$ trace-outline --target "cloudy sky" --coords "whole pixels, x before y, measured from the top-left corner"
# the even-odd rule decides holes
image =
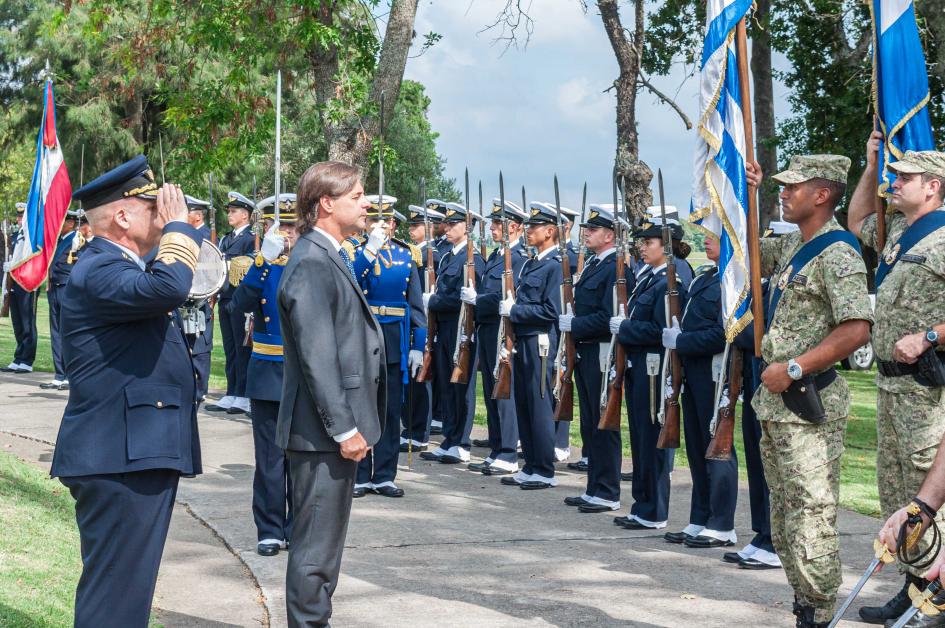
[[[464,167],[469,167],[474,205],[477,180],[482,179],[486,198],[498,194],[498,169],[504,172],[507,196],[517,200],[524,183],[530,200],[553,200],[552,175],[558,173],[563,205],[580,208],[582,183],[588,182],[588,202],[611,202],[610,174],[615,152],[615,96],[604,92],[619,73],[616,61],[594,4],[585,15],[578,0],[532,0],[531,13],[535,21],[532,38],[525,50],[511,48],[503,54],[504,45],[493,43],[496,31],[479,32],[494,20],[505,0],[420,0],[415,30],[421,34],[436,30],[444,38],[424,54],[408,61],[405,77],[423,82],[432,101],[430,117],[434,130],[440,133],[437,150],[447,159],[447,174],[462,184]],[[676,113],[645,91],[637,100],[641,158],[654,169],[662,168],[668,204],[688,208],[695,131],[688,131]],[[665,93],[678,94],[676,100],[694,122],[699,112],[696,78],[684,81],[685,69],[680,65],[670,77],[654,77],[653,82]]]

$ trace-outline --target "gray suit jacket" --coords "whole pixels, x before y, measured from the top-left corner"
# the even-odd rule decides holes
[[[332,245],[324,235],[311,230],[299,238],[292,251],[278,290],[278,306],[284,345],[284,374],[282,396],[275,441],[281,448],[297,451],[338,451],[339,447],[332,437],[346,432],[356,427],[370,446],[379,440],[382,430],[381,418],[386,415],[386,359],[382,332],[360,288]]]

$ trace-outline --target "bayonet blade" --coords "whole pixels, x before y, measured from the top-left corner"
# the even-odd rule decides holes
[[[469,178],[468,167],[467,167],[464,174],[465,196],[465,205],[467,212],[467,224],[470,224],[471,209],[470,200],[470,193]],[[467,233],[467,237],[472,237],[472,233]]]
[[[379,129],[379,204],[380,210],[379,215],[383,215],[383,209],[385,189],[384,166],[384,146],[385,122],[384,118],[385,100],[385,92],[383,89],[380,94]]]
[[[275,141],[274,178],[274,196],[275,200],[274,213],[275,222],[279,222],[280,215],[281,195],[281,95],[282,89],[281,68],[277,73],[276,102]]]
[[[164,162],[163,145],[162,136],[159,132],[159,148],[161,169],[162,183],[162,187],[165,182],[165,167]]]

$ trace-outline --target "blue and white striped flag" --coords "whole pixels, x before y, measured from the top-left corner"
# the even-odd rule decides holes
[[[887,164],[900,158],[906,150],[935,150],[928,108],[929,92],[926,63],[920,39],[912,0],[872,0],[873,27],[873,89],[874,109],[878,113],[881,130],[885,136],[884,149],[881,153],[880,188],[884,191],[892,182],[894,175],[887,171]]]
[[[752,6],[752,0],[707,0],[706,28],[701,64],[700,109],[690,221],[715,234],[720,242],[719,276],[721,281],[723,317],[727,337],[730,341],[751,322],[747,239],[748,193],[745,165],[746,150],[735,40],[735,27]]]

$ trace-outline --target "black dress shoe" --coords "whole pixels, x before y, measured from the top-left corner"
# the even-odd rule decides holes
[[[472,471],[481,473],[492,464],[488,462],[485,461],[477,463],[469,463],[466,468]]]
[[[633,520],[626,516],[618,516],[613,518],[613,523],[618,526],[622,527]]]
[[[729,547],[733,546],[734,542],[726,540],[721,540],[711,537],[700,535],[692,537],[683,541],[686,546],[692,548],[705,549],[710,548]]]
[[[0,372],[13,373],[15,373],[19,371],[19,369],[11,368],[7,366],[3,367],[0,367]]]
[[[519,486],[523,483],[512,476],[501,477],[500,484],[508,486]]]
[[[579,507],[590,503],[581,496],[570,496],[572,497],[567,497],[563,500],[566,505],[575,507]]]
[[[259,543],[256,550],[258,555],[265,556],[274,556],[278,554],[280,549],[280,545],[273,543]]]
[[[439,457],[439,462],[443,464],[458,464],[463,462],[461,458],[448,454]]]
[[[353,498],[360,498],[365,496],[367,492],[367,487],[354,487],[352,494]]]
[[[696,538],[691,535],[682,531],[678,532],[668,532],[664,534],[664,538],[667,542],[677,544],[681,544],[689,539]]]
[[[215,404],[209,404],[204,407],[204,410],[211,412],[225,412],[230,408],[225,408]]]
[[[441,455],[433,451],[425,451],[420,453],[420,458],[424,460],[435,461],[440,461]]]
[[[43,382],[38,386],[42,389],[58,388],[58,384],[57,384],[50,382]]]
[[[520,488],[524,490],[538,490],[550,488],[554,487],[553,483],[537,480],[528,480],[520,484]]]
[[[69,390],[69,384],[68,382],[64,382],[57,387],[57,389],[61,391],[65,391]]]
[[[625,473],[620,473],[620,477],[621,481],[632,481],[633,477],[633,471]]]
[[[431,435],[441,435],[443,434],[442,427],[431,427],[430,431]]]
[[[742,560],[746,560],[737,552],[727,552],[723,554],[721,561],[734,564],[739,564]]]
[[[741,559],[738,563],[740,568],[754,570],[760,570],[781,569],[781,567],[776,565],[770,565],[750,557],[745,559]]]
[[[588,503],[583,505],[578,506],[578,510],[583,513],[592,513],[611,512],[615,509],[613,507],[601,504]]]
[[[409,451],[416,452],[423,452],[427,451],[428,447],[427,445],[413,445],[412,447],[408,447],[408,444],[402,443],[399,447],[399,451],[406,453]]]
[[[587,472],[588,468],[588,463],[582,460],[580,461],[567,463],[567,468],[575,471],[582,472]]]
[[[477,447],[483,448],[490,447],[490,441],[487,439],[472,439],[472,446]]]
[[[403,497],[405,494],[404,490],[398,487],[386,485],[379,488],[373,489],[376,494],[386,497],[396,498]]]
[[[496,476],[511,475],[517,472],[517,470],[513,470],[505,469],[490,465],[482,470],[482,474],[490,476]]]
[[[923,581],[913,576],[906,576],[905,584],[884,606],[867,606],[859,608],[859,615],[864,622],[874,624],[883,624],[888,620],[896,621],[912,604],[909,594],[909,585],[914,584],[921,589],[924,588]]]
[[[235,406],[226,410],[226,413],[231,415],[242,414],[249,414],[249,412]]]
[[[632,530],[650,530],[654,528],[652,528],[641,523],[635,519],[631,519],[627,517],[619,517],[614,519],[614,523],[625,529]],[[623,521],[618,523],[618,519],[622,519]]]

